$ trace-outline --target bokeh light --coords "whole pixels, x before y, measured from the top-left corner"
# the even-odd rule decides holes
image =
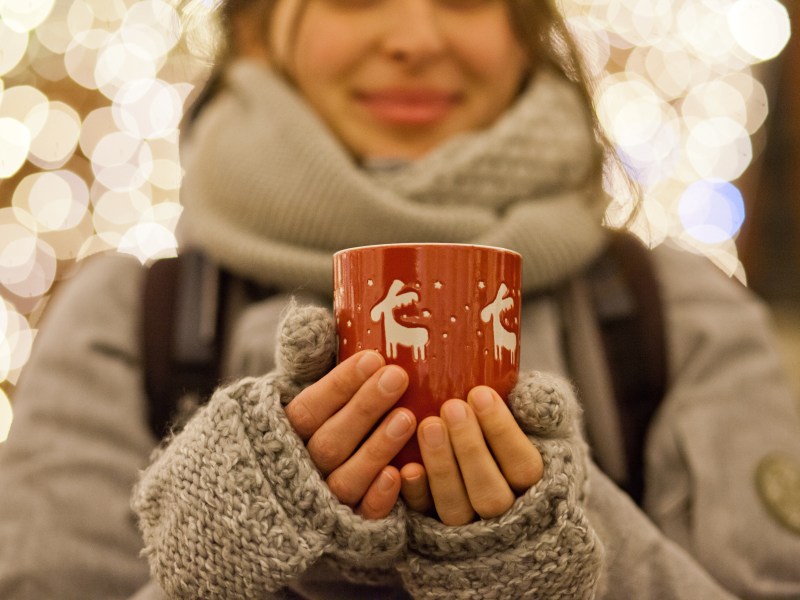
[[[0,383],[13,386],[30,353],[37,320],[52,290],[79,260],[100,252],[114,251],[129,254],[144,263],[176,252],[175,229],[182,210],[179,198],[182,170],[178,153],[179,127],[188,96],[207,75],[216,33],[208,14],[218,0],[195,0],[178,4],[165,0],[0,0],[0,200]],[[709,258],[728,274],[745,280],[734,242],[744,220],[744,202],[736,183],[763,146],[762,126],[768,114],[767,91],[761,81],[760,63],[778,55],[791,37],[787,9],[776,0],[561,0],[560,6],[580,46],[593,79],[600,120],[623,162],[622,169],[639,184],[643,201],[634,221],[627,226],[653,247],[669,239]],[[605,217],[610,225],[625,224],[635,201],[618,168],[610,164],[605,185],[614,199]],[[0,386],[0,441],[4,440],[13,417],[7,395]]]
[[[734,237],[742,226],[745,216],[744,202],[740,191],[731,183],[719,180],[702,180],[694,183],[687,187],[680,199],[678,207],[678,214],[686,232],[699,241],[711,244],[719,244]]]

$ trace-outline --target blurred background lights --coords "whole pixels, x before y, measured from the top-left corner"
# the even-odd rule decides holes
[[[740,191],[730,182],[705,180],[696,182],[689,186],[681,197],[678,206],[680,219],[687,233],[703,243],[716,244],[729,240],[737,234],[743,224],[745,216],[744,202]]]
[[[11,29],[20,33],[25,33],[41,25],[50,13],[54,4],[54,0],[0,0],[0,19]]]
[[[4,442],[7,438],[13,421],[13,414],[10,402],[6,394],[0,388],[0,443]],[[0,344],[4,344],[6,342],[0,342]]]
[[[13,385],[29,355],[37,321],[53,288],[81,259],[103,251],[128,253],[144,263],[176,252],[175,230],[182,210],[178,193],[183,173],[178,155],[179,127],[187,99],[208,74],[217,31],[207,13],[219,4],[217,0],[0,0],[0,411],[0,440],[4,439],[13,416],[3,386]],[[763,124],[768,114],[768,100],[759,64],[779,54],[790,38],[789,14],[778,0],[560,0],[561,9],[583,52],[592,78],[600,121],[623,161],[623,168],[639,185],[643,201],[630,228],[652,246],[670,240],[709,257],[727,274],[745,280],[734,242],[745,218],[744,203],[736,183],[763,147]],[[635,201],[620,174],[611,164],[604,184],[614,199],[606,217],[610,225],[624,224]]]
[[[30,150],[31,137],[28,128],[18,120],[6,117],[0,117],[0,178],[8,178],[18,171],[25,162]]]
[[[738,45],[756,60],[761,61],[773,58],[784,48],[790,38],[790,23],[787,10],[778,0],[738,0],[733,2],[728,11],[728,22],[732,33]]]
[[[77,145],[80,134],[81,120],[77,111],[65,103],[56,101],[50,103],[44,122],[41,128],[31,141],[29,160],[35,165],[44,169],[59,168],[64,165],[72,155]]]
[[[0,19],[0,76],[4,75],[16,67],[19,62],[25,54],[28,41],[28,32],[18,32],[11,28],[4,20]]]

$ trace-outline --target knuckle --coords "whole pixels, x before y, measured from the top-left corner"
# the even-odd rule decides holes
[[[347,506],[354,507],[360,499],[357,494],[347,483],[344,477],[337,472],[333,472],[327,479],[326,482],[330,490],[339,501]]]
[[[301,438],[308,439],[318,427],[317,421],[307,404],[300,397],[296,398],[286,406],[285,413],[290,423]]]
[[[353,401],[348,406],[348,410],[352,412],[352,418],[355,422],[366,423],[373,425],[382,414],[379,409],[379,405],[375,402],[365,402]]]
[[[457,471],[456,467],[448,462],[436,460],[438,461],[430,461],[430,464],[426,462],[426,468],[430,479],[434,481],[445,481],[451,479]]]
[[[324,472],[330,472],[340,464],[342,458],[340,454],[341,452],[339,446],[332,437],[325,435],[316,435],[312,437],[307,446],[308,451],[317,467]]]
[[[469,436],[467,437],[456,437],[454,440],[454,447],[456,447],[456,452],[460,462],[468,462],[476,460],[488,451],[487,447],[482,437]]]
[[[328,383],[331,388],[332,393],[338,397],[349,398],[355,393],[361,382],[358,381],[355,369],[351,372],[346,372],[343,370],[333,370],[326,377]]]
[[[490,419],[480,423],[485,436],[498,439],[503,439],[511,436],[516,433],[515,429],[518,429],[518,425],[509,414],[510,419]]]
[[[377,443],[375,439],[370,439],[362,445],[358,453],[358,457],[360,462],[369,468],[374,468],[378,470],[382,467],[386,466],[391,458],[388,450],[392,448],[385,443]]]

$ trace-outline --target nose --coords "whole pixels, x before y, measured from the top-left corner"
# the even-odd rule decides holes
[[[394,62],[410,67],[415,67],[429,62],[443,53],[446,46],[438,12],[435,5],[436,0],[393,0],[394,9],[387,17],[386,27],[382,47],[384,54]]]

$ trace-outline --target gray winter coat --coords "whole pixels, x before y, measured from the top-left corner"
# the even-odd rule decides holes
[[[647,490],[644,515],[598,468],[591,468],[587,512],[605,547],[606,565],[602,579],[602,598],[772,598],[800,598],[800,536],[797,525],[797,483],[800,472],[800,417],[781,368],[763,306],[747,291],[700,258],[660,247],[653,255],[665,296],[671,388],[650,429],[646,450]],[[60,291],[49,310],[14,398],[15,420],[8,442],[0,446],[0,598],[9,599],[161,598],[160,590],[149,579],[147,562],[137,554],[143,545],[129,504],[131,489],[156,443],[146,426],[139,328],[143,271],[136,262],[119,256],[93,259]],[[263,373],[271,368],[273,332],[286,296],[277,296],[243,311],[235,324],[226,363],[229,377]],[[530,298],[523,307],[522,367],[567,374],[561,358],[562,314],[551,297]],[[331,573],[312,568],[294,587],[307,598],[375,598],[374,591],[349,588]],[[579,389],[607,390],[603,369],[589,367],[578,382]],[[588,418],[612,405],[606,393],[583,396]],[[579,321],[589,310],[586,295],[576,283],[572,303]],[[599,451],[612,466],[616,450],[612,442]],[[587,346],[586,364],[595,364],[600,348]],[[405,597],[400,589],[382,597]]]

